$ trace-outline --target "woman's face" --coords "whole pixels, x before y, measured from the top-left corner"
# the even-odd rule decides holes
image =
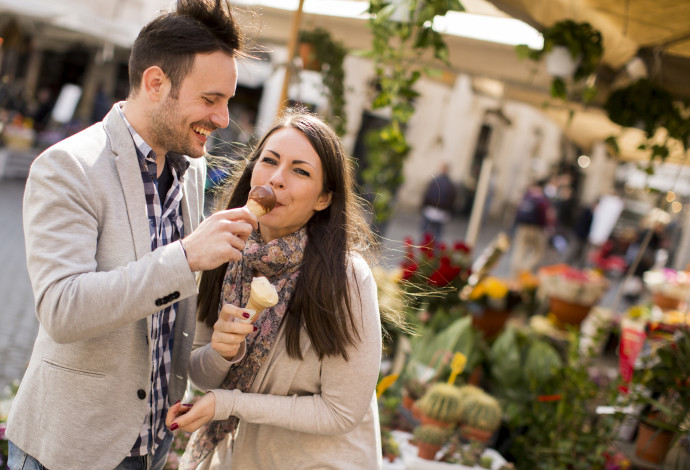
[[[298,230],[305,225],[315,212],[327,208],[331,200],[331,193],[323,194],[323,172],[321,160],[307,138],[299,130],[288,127],[277,130],[268,138],[252,172],[251,186],[262,185],[270,185],[276,193],[277,203],[273,210],[260,218],[260,232],[265,242],[285,236]]]

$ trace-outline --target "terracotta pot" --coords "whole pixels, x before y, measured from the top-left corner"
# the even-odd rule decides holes
[[[575,326],[579,326],[587,316],[592,306],[590,305],[582,305],[564,301],[554,297],[550,297],[550,312],[553,313],[561,324],[566,324]]]
[[[488,309],[486,309],[482,315],[472,315],[472,325],[477,329],[481,331],[486,339],[494,338],[503,328],[510,314],[510,311],[499,311]]]
[[[659,464],[663,462],[669,449],[674,437],[673,433],[669,431],[659,429],[641,422],[638,428],[638,435],[636,441],[636,446],[635,455],[640,458],[649,462]]]
[[[435,460],[436,453],[441,449],[441,445],[425,443],[426,442],[417,441],[418,451],[418,457],[428,460]]]
[[[407,395],[403,395],[402,400],[402,404],[404,408],[410,411],[412,411],[414,404],[415,401],[411,396]]]
[[[653,303],[659,307],[663,310],[676,310],[680,307],[681,300],[676,298],[665,295],[661,293],[653,293],[652,296]]]
[[[462,425],[462,434],[467,438],[486,443],[489,441],[493,434],[494,433],[484,430],[483,430],[466,425]]]
[[[298,46],[298,53],[302,62],[303,70],[320,71],[321,69],[321,64],[316,58],[314,45],[310,43],[305,42],[301,42]]]
[[[443,428],[447,428],[451,427],[454,423],[437,420],[428,416],[421,412],[419,412],[421,425],[432,425],[437,426]]]

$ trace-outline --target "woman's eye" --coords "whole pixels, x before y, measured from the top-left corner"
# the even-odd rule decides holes
[[[299,168],[295,169],[295,171],[299,174],[303,175],[304,176],[310,176],[310,173],[303,169]]]
[[[263,157],[261,161],[268,164],[272,165],[276,165],[277,163],[275,159],[271,157]]]

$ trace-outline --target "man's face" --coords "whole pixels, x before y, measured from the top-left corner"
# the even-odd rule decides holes
[[[150,131],[155,143],[154,147],[162,148],[166,153],[171,151],[197,158],[204,156],[206,139],[215,129],[228,127],[229,122],[228,101],[235,93],[237,82],[237,64],[235,58],[221,52],[215,52],[208,54],[196,54],[191,72],[185,77],[180,85],[177,98],[172,98],[169,93],[158,105],[151,115]]]

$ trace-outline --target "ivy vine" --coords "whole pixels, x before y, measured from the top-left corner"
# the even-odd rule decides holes
[[[381,129],[369,132],[365,139],[367,150],[367,164],[362,173],[365,189],[374,196],[372,202],[377,223],[385,222],[392,214],[392,203],[397,189],[403,181],[402,170],[404,162],[412,149],[405,136],[405,129],[414,112],[414,101],[419,95],[414,86],[423,75],[432,75],[436,71],[424,68],[422,59],[428,51],[432,51],[434,59],[449,66],[449,52],[442,35],[433,29],[432,24],[435,17],[444,15],[449,11],[464,11],[463,5],[457,0],[371,0],[369,8],[369,26],[373,34],[372,49],[365,55],[373,60],[378,88],[372,104],[373,109],[391,108],[391,121]],[[410,21],[394,21],[401,12],[400,7]]]

